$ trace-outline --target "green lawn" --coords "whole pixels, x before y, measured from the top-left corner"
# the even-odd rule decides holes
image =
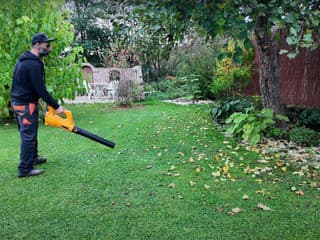
[[[154,101],[129,109],[120,109],[110,105],[97,104],[91,105],[71,105],[67,106],[73,113],[77,126],[113,141],[117,144],[115,148],[111,149],[78,135],[59,129],[41,125],[39,131],[39,153],[48,157],[48,162],[38,168],[45,169],[45,174],[35,177],[21,179],[17,178],[17,165],[19,161],[19,136],[14,122],[1,121],[0,132],[0,239],[113,239],[191,239],[320,239],[320,191],[315,187],[311,187],[309,183],[317,184],[317,179],[293,174],[294,168],[283,171],[274,168],[276,159],[271,159],[267,165],[275,170],[255,176],[247,170],[260,165],[264,167],[267,163],[258,163],[262,155],[244,149],[233,140],[226,137],[216,129],[210,118],[210,107],[206,105],[182,106]],[[263,206],[268,207],[272,210],[262,210]],[[291,190],[294,186],[298,191]]]

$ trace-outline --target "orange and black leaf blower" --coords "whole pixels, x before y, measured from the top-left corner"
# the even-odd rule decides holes
[[[65,110],[64,113],[66,116],[66,118],[63,118],[56,114],[54,108],[50,106],[48,106],[48,110],[45,115],[44,122],[45,125],[53,126],[54,127],[63,128],[71,132],[78,134],[95,141],[100,143],[111,148],[115,148],[115,143],[98,136],[87,131],[76,126],[75,125],[71,111]]]

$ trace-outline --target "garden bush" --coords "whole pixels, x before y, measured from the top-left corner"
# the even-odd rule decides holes
[[[243,46],[243,55],[237,60],[235,46],[242,43],[238,43],[233,40],[229,40],[227,46],[221,52],[221,56],[225,57],[217,61],[216,61],[211,84],[210,85],[210,90],[216,98],[222,98],[226,96],[233,96],[242,92],[249,83],[251,79],[254,65],[252,64],[253,56],[253,52],[246,50]]]
[[[296,125],[300,127],[304,127],[312,129],[318,131],[320,131],[320,109],[312,109],[297,107],[288,107],[286,111],[291,123]]]
[[[232,114],[226,121],[227,124],[231,124],[231,126],[227,129],[227,133],[235,136],[247,142],[252,145],[256,144],[262,139],[266,132],[268,128],[272,127],[274,124],[276,119],[288,121],[286,117],[279,115],[274,115],[273,111],[269,108],[265,108],[261,110],[257,110],[253,107],[246,109],[245,113],[237,112]]]
[[[176,76],[190,79],[194,79],[194,76],[197,76],[197,92],[199,89],[199,93],[197,93],[197,97],[201,96],[202,99],[214,99],[214,96],[211,91],[209,87],[211,83],[215,68],[215,64],[218,56],[225,41],[224,39],[206,40],[199,36],[195,36],[192,40],[189,46],[184,46],[177,50],[175,54],[178,56],[180,62],[177,66]],[[192,85],[195,86],[195,84]]]
[[[291,141],[300,145],[308,147],[312,146],[316,146],[320,145],[320,133],[317,132],[311,129],[310,129],[303,127],[295,127],[289,131],[289,135],[290,141]]]
[[[305,126],[305,127],[320,131],[320,109],[305,109],[300,113],[298,121],[299,126]]]
[[[245,98],[229,98],[225,101],[218,101],[215,107],[211,110],[212,117],[216,122],[220,124],[224,124],[227,118],[236,112],[244,112],[246,108],[253,107],[254,105],[251,101]]]

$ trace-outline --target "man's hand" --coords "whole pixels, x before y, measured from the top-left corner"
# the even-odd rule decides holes
[[[56,114],[64,114],[65,108],[61,106],[60,106],[55,110]]]

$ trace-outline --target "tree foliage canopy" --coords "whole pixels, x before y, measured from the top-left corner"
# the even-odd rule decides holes
[[[36,1],[31,0],[25,1],[21,1],[7,0],[6,2],[2,2],[0,6],[0,57],[1,61],[0,80],[0,112],[1,116],[8,116],[9,113],[10,89],[13,71],[16,61],[23,52],[31,48],[31,37],[37,32],[46,32],[48,36],[56,38],[52,45],[52,51],[48,57],[44,58],[46,70],[46,82],[48,90],[52,93],[55,98],[59,100],[66,98],[73,99],[76,90],[81,90],[81,76],[82,48],[72,46],[74,38],[73,27],[68,21],[69,17],[68,12],[63,10],[64,1],[61,0],[52,2]]]
[[[284,114],[284,106],[280,94],[280,83],[279,68],[277,60],[278,51],[276,42],[279,38],[275,31],[277,29],[285,29],[288,31],[287,42],[294,47],[294,51],[288,54],[289,57],[294,57],[298,52],[300,47],[307,47],[313,49],[319,45],[320,7],[318,0],[294,0],[290,1],[274,0],[227,0],[223,1],[169,0],[158,1],[156,0],[151,0],[143,3],[146,9],[143,14],[153,13],[159,19],[158,15],[162,13],[164,8],[171,12],[186,30],[188,23],[195,23],[211,36],[224,35],[231,36],[235,39],[242,40],[246,47],[252,46],[251,42],[252,38],[256,40],[260,61],[259,71],[260,75],[260,87],[263,99],[264,106],[273,109],[276,114]],[[242,52],[241,47],[236,47],[234,57],[241,56]]]

